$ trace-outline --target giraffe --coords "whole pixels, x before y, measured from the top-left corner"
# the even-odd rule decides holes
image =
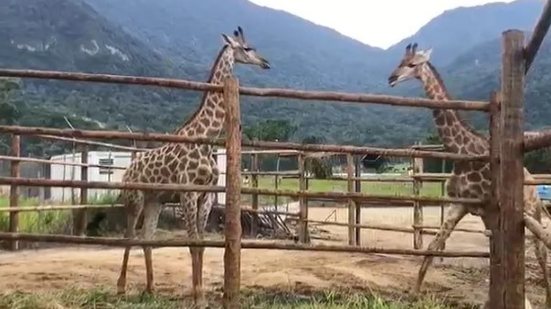
[[[219,173],[213,154],[213,146],[207,145],[176,143],[167,143],[159,147],[148,150],[132,161],[123,175],[123,182],[161,183],[171,183],[205,185],[216,185]],[[175,215],[180,218],[189,238],[194,239],[202,239],[207,219],[214,201],[215,193],[145,191],[135,190],[123,190],[119,197],[125,206],[127,221],[126,238],[135,238],[136,224],[140,215],[143,214],[143,223],[140,237],[146,240],[152,239],[156,229],[162,204],[170,202],[180,203]],[[224,43],[213,65],[208,82],[221,85],[225,79],[233,74],[234,63],[254,65],[266,69],[270,69],[270,63],[246,43],[242,28],[238,27],[232,37],[222,33]],[[224,130],[225,112],[223,92],[205,92],[198,110],[173,134],[186,136],[207,137],[219,137]],[[204,248],[190,248],[192,264],[193,295],[195,302],[201,304],[204,300],[202,288],[202,267]],[[146,270],[146,292],[151,293],[154,287],[151,247],[143,247]],[[127,267],[130,247],[125,247],[120,274],[117,283],[117,290],[119,294],[125,293]]]
[[[475,131],[461,116],[456,110],[442,109],[433,109],[433,119],[446,151],[460,154],[479,155],[489,155],[489,138]],[[405,54],[397,67],[389,76],[388,82],[391,87],[410,79],[416,79],[420,80],[428,97],[437,100],[449,100],[450,96],[439,74],[433,65],[429,61],[432,50],[417,50],[417,43],[407,45]],[[490,186],[490,172],[489,163],[477,162],[455,162],[451,178],[446,182],[447,194],[451,197],[478,198],[487,200],[491,197]],[[486,205],[467,205],[451,203],[444,221],[437,234],[428,246],[428,250],[442,250],[446,240],[458,223],[468,213],[481,217],[486,229],[490,229],[492,219],[485,212]],[[549,216],[545,210],[538,194],[535,186],[524,186],[524,212],[541,223],[542,210]],[[547,258],[547,251],[540,239],[533,237],[538,262],[543,272],[547,303],[551,304],[551,291],[546,264]],[[419,271],[417,281],[414,288],[414,293],[418,293],[428,269],[434,257],[425,257]],[[524,171],[525,179],[534,179],[525,167]]]

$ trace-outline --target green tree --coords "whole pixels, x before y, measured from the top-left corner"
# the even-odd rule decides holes
[[[270,141],[289,141],[290,139],[296,131],[297,127],[291,124],[290,120],[267,120],[258,122],[251,126],[244,129],[243,132],[247,139],[251,140]]]
[[[282,142],[289,141],[296,131],[296,126],[292,125],[290,121],[286,120],[265,120],[256,123],[251,126],[244,128],[243,133],[246,139],[256,141],[277,141]],[[278,166],[278,155],[263,155],[259,163],[259,168],[263,171],[276,170]],[[296,169],[297,167],[296,160],[290,160],[287,158],[279,158],[279,168],[282,170]]]
[[[16,97],[21,88],[19,79],[7,78],[0,78],[0,125],[12,125],[17,123],[21,116],[20,108],[17,107],[22,104],[18,104]],[[3,134],[0,138],[0,152],[4,154],[9,153],[10,145],[9,137]]]
[[[551,173],[551,149],[549,148],[538,149],[538,150],[526,153],[524,157],[524,162],[525,166],[531,173],[538,174],[544,174]]]

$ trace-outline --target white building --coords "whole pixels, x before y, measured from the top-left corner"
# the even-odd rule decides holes
[[[90,151],[88,154],[88,164],[95,165],[109,165],[117,167],[129,167],[131,160],[131,152],[99,151]],[[111,182],[121,182],[124,171],[123,169],[114,169],[94,167],[88,167],[88,181]],[[50,179],[55,180],[81,180],[81,167],[79,166],[52,164],[50,168]],[[72,195],[73,190],[77,204],[80,198],[80,189],[53,187],[51,189],[51,200],[60,203],[71,203]],[[218,149],[217,162],[221,173],[218,183],[219,186],[225,186],[225,178],[226,160],[225,149]],[[81,162],[81,153],[52,156],[50,160],[54,162]],[[91,201],[109,193],[117,195],[120,190],[100,189],[88,189],[88,200]],[[225,193],[218,193],[218,200],[220,204],[225,204]]]

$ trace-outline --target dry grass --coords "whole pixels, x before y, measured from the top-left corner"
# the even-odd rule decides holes
[[[126,309],[135,308],[166,309],[186,307],[191,308],[192,304],[190,299],[183,299],[162,295],[148,295],[140,294],[128,296],[116,296],[106,286],[88,290],[74,288],[51,293],[25,293],[17,292],[3,295],[0,299],[0,308],[23,309],[78,309],[115,308]],[[358,309],[370,308],[375,309],[441,309],[452,308],[442,302],[430,297],[412,302],[403,300],[386,300],[381,297],[358,294],[345,294],[334,292],[329,292],[315,295],[285,294],[271,294],[246,290],[243,294],[243,308],[268,309],[285,309],[289,308],[302,309],[339,309],[343,308]],[[210,299],[208,304],[213,308],[221,307],[219,295]]]

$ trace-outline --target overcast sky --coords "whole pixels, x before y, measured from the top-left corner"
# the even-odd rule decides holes
[[[370,45],[385,48],[413,34],[426,23],[446,10],[464,6],[473,6],[493,2],[512,2],[512,0],[493,1],[489,0],[249,0],[257,4],[277,9],[284,10],[318,24],[332,28],[343,34],[351,37]]]

